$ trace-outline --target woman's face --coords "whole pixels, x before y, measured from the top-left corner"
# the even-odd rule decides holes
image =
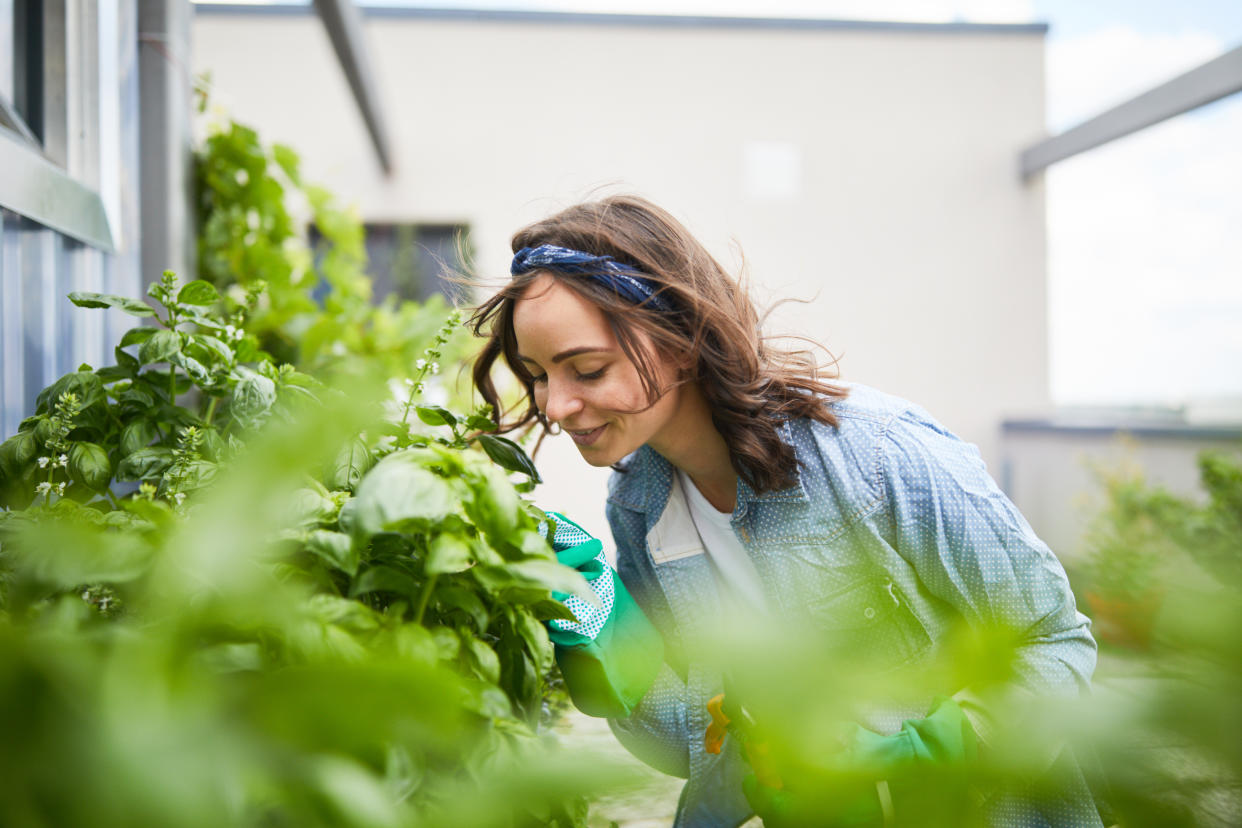
[[[546,274],[539,274],[515,305],[512,319],[519,357],[534,380],[534,401],[549,422],[558,424],[571,436],[585,460],[595,466],[609,466],[648,442],[658,451],[675,438],[680,428],[682,387],[674,387],[651,405],[636,368],[623,352],[602,310]],[[676,374],[672,366],[658,361],[657,387],[667,388]]]

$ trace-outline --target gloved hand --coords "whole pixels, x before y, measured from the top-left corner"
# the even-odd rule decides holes
[[[907,826],[967,824],[964,815],[971,805],[963,771],[977,758],[977,737],[959,706],[949,698],[937,698],[926,718],[906,720],[898,732],[885,737],[854,724],[849,726],[843,748],[830,759],[831,777],[815,781],[814,790],[806,790],[807,780],[795,780],[791,787],[781,781],[765,784],[759,768],[745,778],[742,788],[752,807],[770,828],[788,828],[792,826],[832,826],[836,828],[877,828],[892,824]]]
[[[553,526],[546,527],[559,562],[582,573],[599,601],[598,607],[576,596],[558,593],[554,595],[575,615],[575,621],[555,619],[548,622],[549,636],[555,646],[555,656],[575,706],[586,714],[599,717],[623,718],[629,715],[651,685],[663,661],[663,640],[630,595],[613,568],[608,564],[600,541],[559,513],[546,512]]]

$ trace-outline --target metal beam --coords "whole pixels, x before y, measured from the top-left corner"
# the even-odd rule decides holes
[[[1024,151],[1020,156],[1021,173],[1024,179],[1029,179],[1055,163],[1189,111],[1242,91],[1242,46],[1238,46],[1205,64],[1098,115],[1060,134],[1046,139]]]
[[[360,12],[350,0],[314,0],[314,5],[326,28],[374,146],[380,165],[386,174],[391,175],[392,166],[387,133],[364,41]]]
[[[193,9],[187,0],[138,0],[138,33],[140,101],[140,176],[141,276],[143,285],[157,280],[164,269],[172,269],[186,281],[193,279],[196,267],[196,248],[193,206],[193,168],[191,127],[192,95],[190,69],[190,27]]]

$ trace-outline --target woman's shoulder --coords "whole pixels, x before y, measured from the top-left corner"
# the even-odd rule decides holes
[[[850,392],[846,397],[830,402],[829,408],[836,420],[836,426],[809,418],[801,418],[787,423],[786,439],[795,449],[803,466],[820,467],[829,476],[852,474],[862,480],[872,480],[885,461],[885,455],[906,455],[914,451],[922,453],[925,446],[936,446],[943,451],[948,443],[968,453],[974,448],[961,442],[922,407],[901,397],[859,384],[842,384]]]
[[[841,382],[837,384],[848,392],[846,396],[830,401],[827,406],[836,421],[836,426],[807,417],[794,420],[787,425],[791,434],[807,434],[819,439],[841,440],[862,438],[868,435],[878,438],[896,421],[902,419],[931,420],[930,415],[917,405],[905,399],[862,384]]]

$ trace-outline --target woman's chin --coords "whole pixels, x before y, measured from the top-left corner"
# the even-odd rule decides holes
[[[602,452],[594,447],[578,446],[578,449],[583,459],[590,465],[603,468],[613,466],[621,457],[612,457],[612,454]]]

